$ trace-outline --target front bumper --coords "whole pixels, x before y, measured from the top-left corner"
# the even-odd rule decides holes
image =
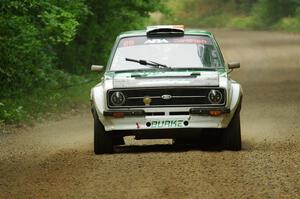
[[[216,128],[226,128],[231,120],[233,114],[230,109],[222,108],[218,108],[214,109],[210,108],[192,108],[187,112],[181,112],[184,114],[180,114],[180,112],[156,112],[150,113],[143,110],[123,111],[125,117],[117,118],[112,115],[117,112],[121,111],[104,111],[102,117],[98,117],[104,126],[106,131],[125,130],[144,130],[167,129],[183,129]],[[218,110],[223,112],[220,116],[211,116],[207,113],[211,110]],[[163,115],[155,114],[157,113],[164,113]]]

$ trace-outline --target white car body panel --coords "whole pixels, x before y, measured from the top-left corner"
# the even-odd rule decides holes
[[[218,45],[214,39],[213,35],[208,36],[212,39],[212,43],[216,48],[219,55],[221,70],[201,70],[201,68],[195,68],[199,71],[200,75],[195,75],[191,78],[193,73],[192,70],[181,71],[167,71],[159,70],[150,72],[146,70],[138,72],[133,72],[137,76],[132,76],[130,72],[119,73],[115,73],[109,69],[114,58],[114,53],[118,45],[119,39],[137,36],[146,36],[144,32],[134,35],[124,35],[117,38],[115,45],[108,63],[107,70],[100,83],[91,89],[91,98],[92,108],[99,120],[103,125],[106,132],[110,133],[114,131],[126,131],[130,130],[139,131],[144,131],[154,129],[194,129],[217,128],[226,128],[232,119],[236,111],[241,105],[243,93],[241,85],[231,79],[227,73],[230,71],[225,63]],[[221,107],[229,111],[217,116],[190,114],[180,115],[170,115],[170,112],[188,112],[195,107],[191,105],[166,107],[162,106],[158,107],[147,107],[146,105],[140,108],[129,107],[129,108],[123,107],[119,109],[115,108],[113,109],[108,107],[108,101],[107,96],[109,91],[113,89],[146,88],[160,88],[179,87],[188,87],[221,88],[225,89],[225,96],[226,100]],[[164,112],[164,115],[148,116],[149,115],[131,116],[125,116],[121,118],[117,118],[112,116],[104,116],[104,112],[115,111],[134,111],[136,110],[143,111],[146,113]],[[157,122],[157,126],[146,126],[149,123]],[[188,35],[195,35],[202,34],[191,31]],[[205,107],[204,105],[195,108],[211,108],[212,106]],[[182,125],[182,122],[188,122],[188,125]],[[178,121],[178,124],[167,122]],[[158,38],[153,40],[160,41]],[[206,33],[202,33],[207,36]],[[198,40],[200,43],[202,40]]]
[[[188,112],[192,107],[182,107],[148,108],[133,108],[121,109],[124,110],[143,110],[146,112],[165,112],[165,115],[161,116],[144,116],[117,118],[110,116],[103,116],[104,111],[108,111],[106,94],[108,90],[113,88],[116,83],[112,81],[117,81],[118,88],[121,86],[128,88],[130,86],[140,87],[139,83],[134,84],[134,79],[127,80],[123,79],[114,80],[110,78],[104,78],[103,82],[94,87],[91,92],[91,99],[93,103],[93,107],[96,111],[100,121],[104,126],[106,131],[133,130],[163,129],[178,128],[184,128],[188,129],[193,128],[226,128],[230,122],[240,102],[242,95],[241,85],[232,80],[227,80],[227,75],[225,74],[219,76],[217,81],[212,78],[211,79],[207,78],[206,86],[210,86],[211,80],[219,83],[219,87],[225,88],[227,92],[227,104],[224,106],[230,108],[230,113],[225,113],[219,116],[186,115],[178,116],[169,115],[170,111],[178,112],[180,111],[184,112],[184,111]],[[147,122],[152,122],[153,120],[163,122],[163,121],[176,120],[188,121],[188,126],[183,125],[179,127],[166,126],[150,127],[145,126]],[[157,85],[169,85],[169,81],[165,84],[165,79],[155,81]],[[197,86],[203,86],[203,81]],[[155,85],[152,78],[152,86]],[[131,81],[133,83],[126,84]],[[144,83],[143,87],[145,87]]]
[[[217,72],[208,72],[210,73],[206,73],[206,75],[202,75],[196,78],[187,78],[189,77],[176,78],[176,76],[171,76],[166,77],[162,76],[163,74],[160,76],[156,76],[156,78],[162,77],[160,78],[163,78],[158,81],[154,81],[151,78],[147,79],[144,78],[138,79],[128,77],[126,78],[120,78],[114,79],[113,84],[114,88],[129,88],[136,87],[134,88],[143,87],[161,87],[162,85],[166,87],[171,86],[190,86],[188,87],[195,86],[218,86],[219,84],[219,76]]]

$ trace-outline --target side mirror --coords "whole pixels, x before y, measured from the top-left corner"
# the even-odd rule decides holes
[[[240,68],[240,63],[238,62],[230,62],[229,64],[228,62],[228,67],[229,69],[233,69]]]
[[[99,72],[103,70],[104,66],[98,65],[92,65],[91,67],[91,71],[98,71]]]

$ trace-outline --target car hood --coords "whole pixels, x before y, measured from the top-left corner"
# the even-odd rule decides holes
[[[139,87],[143,88],[152,87],[157,87],[192,86],[219,86],[219,71],[182,71],[178,72],[174,71],[168,71],[166,72],[147,72],[125,73],[114,73],[111,77],[113,81],[113,88],[135,88]]]

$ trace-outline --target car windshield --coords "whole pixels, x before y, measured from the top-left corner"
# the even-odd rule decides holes
[[[167,66],[164,68],[193,68],[197,69],[206,68],[213,68],[211,69],[222,67],[219,54],[209,37],[201,36],[188,36],[180,37],[158,38],[148,38],[144,36],[139,36],[135,37],[130,37],[121,39],[116,49],[110,69],[112,71],[135,70],[148,69],[154,66],[153,65],[144,63],[158,63]]]

